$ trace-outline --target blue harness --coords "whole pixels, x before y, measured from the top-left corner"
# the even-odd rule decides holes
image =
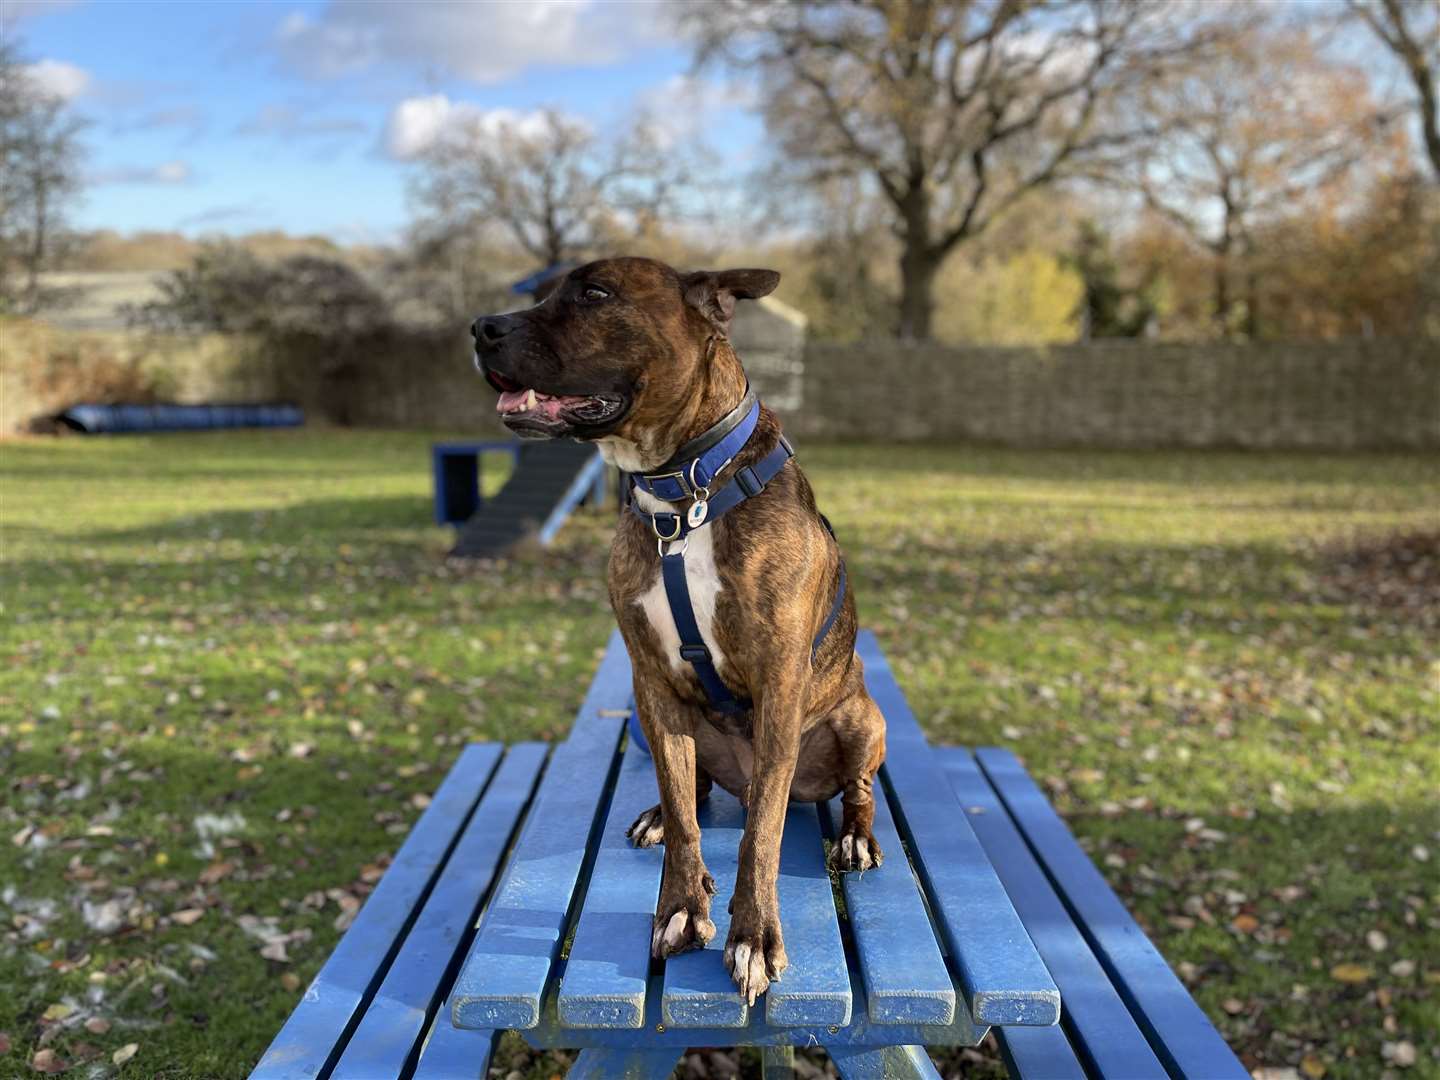
[[[684,556],[688,534],[716,520],[732,508],[759,494],[795,453],[783,434],[776,448],[752,466],[741,467],[724,487],[712,495],[708,485],[727,467],[753,434],[759,419],[760,403],[749,388],[739,406],[708,432],[686,444],[661,470],[650,474],[630,474],[631,485],[670,503],[693,499],[687,513],[648,513],[631,500],[630,510],[649,524],[657,539],[663,582],[680,643],[679,656],[693,668],[713,709],[729,715],[750,711],[751,701],[737,698],[721,679],[699,629],[687,583]],[[846,571],[841,559],[834,602],[812,644],[812,661],[843,608],[846,591]],[[834,536],[830,522],[821,515],[825,528]],[[667,543],[679,547],[667,552]]]

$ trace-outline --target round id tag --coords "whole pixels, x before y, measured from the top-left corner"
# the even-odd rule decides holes
[[[687,511],[687,520],[689,527],[695,528],[701,525],[706,519],[708,512],[708,502],[703,499],[697,499]]]

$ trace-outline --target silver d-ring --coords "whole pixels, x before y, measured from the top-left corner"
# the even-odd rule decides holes
[[[678,554],[683,556],[688,549],[688,536],[680,541],[680,549],[677,553],[673,551],[668,553],[665,550],[665,544],[674,542],[673,538],[670,539],[662,538],[657,539],[657,551],[660,556],[664,557],[668,554]]]
[[[668,535],[659,533],[658,516],[651,516],[652,530],[656,536],[662,543],[679,539],[683,525],[683,521],[680,515],[676,514],[674,531]]]

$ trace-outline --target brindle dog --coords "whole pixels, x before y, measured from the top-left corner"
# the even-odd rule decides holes
[[[840,550],[820,519],[810,485],[793,459],[759,493],[690,535],[685,565],[697,620],[722,678],[735,695],[754,703],[739,717],[713,711],[691,667],[678,656],[679,640],[662,585],[656,535],[637,515],[622,514],[609,561],[609,595],[633,665],[634,697],[655,764],[662,801],[634,823],[629,834],[637,845],[665,844],[663,877],[652,937],[652,954],[660,958],[705,944],[715,935],[708,909],[716,887],[702,860],[696,806],[715,782],[739,798],[748,810],[724,960],[742,994],[751,1004],[787,967],[775,887],[787,800],[818,801],[843,791],[843,825],[830,859],[838,870],[863,870],[880,864],[882,854],[872,834],[874,778],[884,756],[884,718],[864,687],[861,663],[854,651],[856,616],[851,595],[812,661],[811,647],[837,593]],[[768,270],[680,273],[655,260],[617,257],[573,269],[539,306],[512,314],[480,317],[473,325],[479,368],[501,395],[498,405],[504,424],[522,436],[595,441],[608,461],[629,472],[655,471],[688,441],[710,429],[740,404],[748,382],[727,335],[736,300],[761,297],[774,290],[780,275]],[[742,451],[709,487],[718,492],[741,466],[753,465],[776,447],[781,431],[775,416],[763,407],[757,427]],[[637,489],[634,494],[646,510],[685,510]]]

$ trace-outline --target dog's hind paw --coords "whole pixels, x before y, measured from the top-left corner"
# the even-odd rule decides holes
[[[861,832],[856,830],[845,832],[833,845],[828,860],[830,868],[841,873],[853,871],[861,872],[878,867],[883,863],[883,852],[873,836],[868,830]]]
[[[641,813],[627,831],[626,835],[636,847],[645,848],[663,843],[664,833],[661,807],[657,804]]]

